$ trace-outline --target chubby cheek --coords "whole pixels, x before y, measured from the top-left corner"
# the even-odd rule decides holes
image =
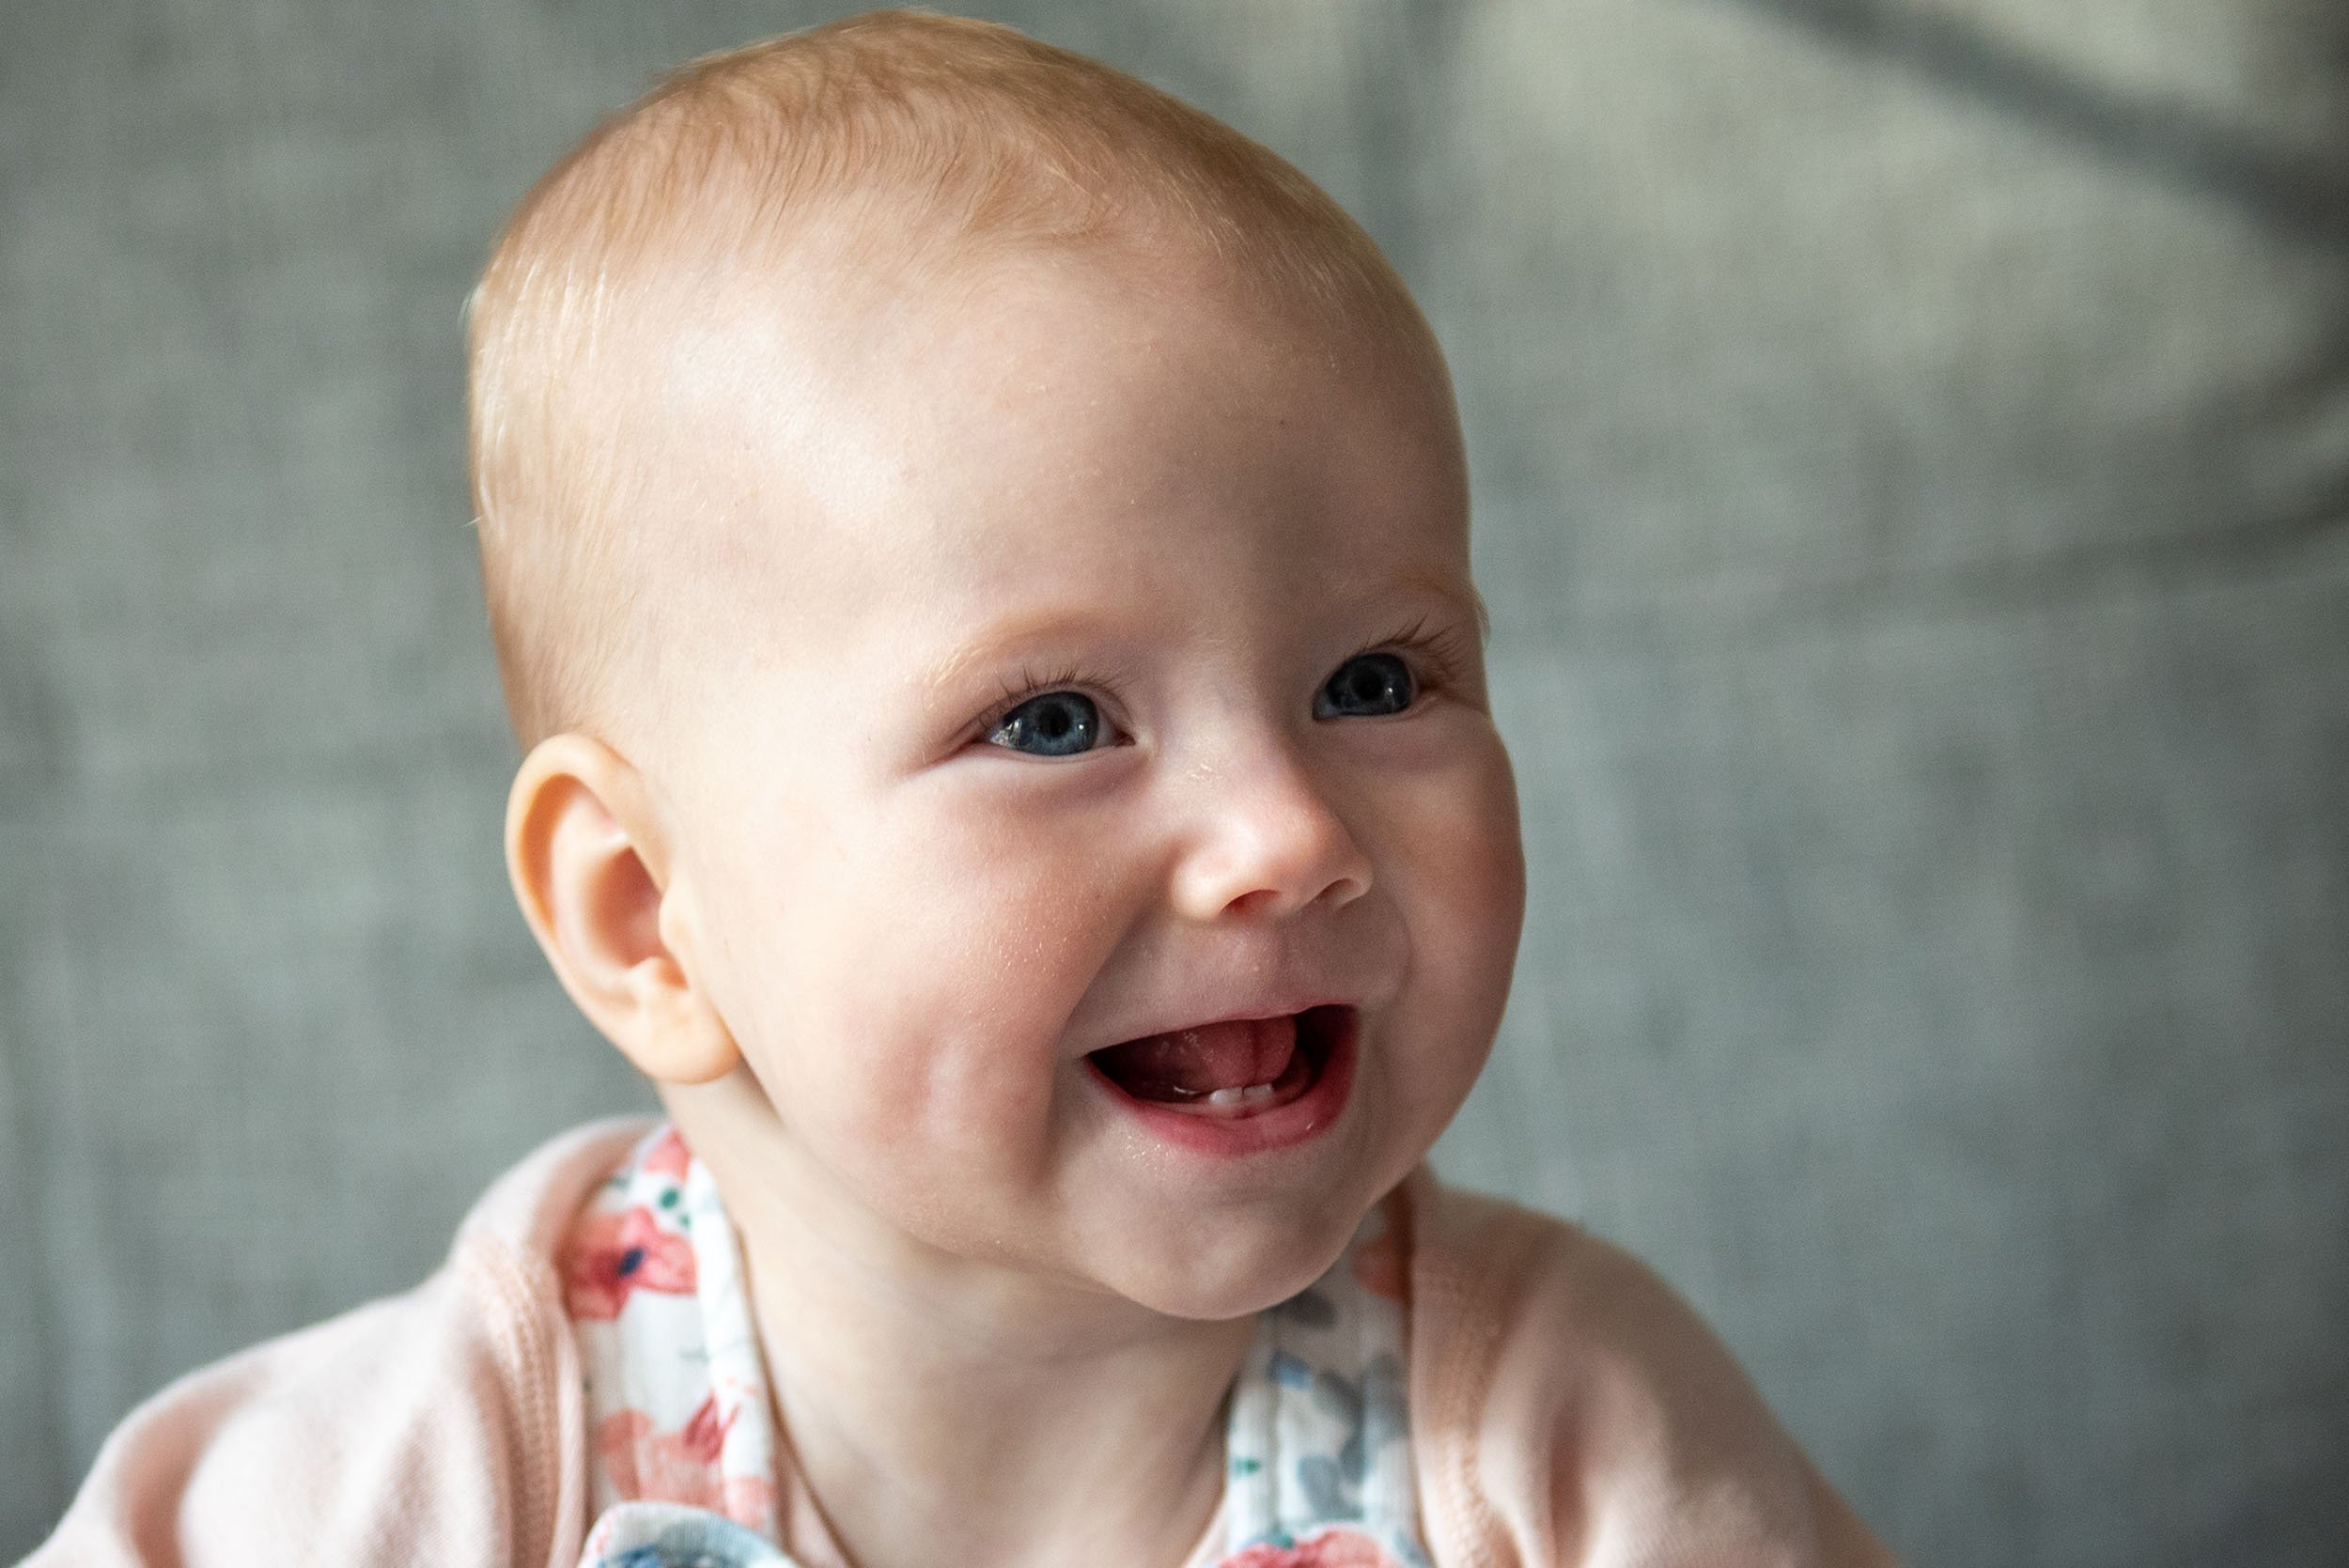
[[[1406,1118],[1432,1142],[1464,1098],[1487,1055],[1506,1001],[1523,917],[1525,882],[1515,787],[1508,758],[1496,735],[1460,758],[1458,766],[1397,792],[1393,801],[1399,853],[1389,868],[1413,938],[1408,1060],[1398,1064]]]
[[[730,1022],[789,1133],[868,1188],[933,1207],[982,1174],[1027,1182],[1046,1175],[1067,1082],[1064,1029],[1114,936],[1100,869],[1075,849],[1083,834],[1034,832],[915,796],[896,810],[858,822],[836,811],[826,845],[742,900]]]

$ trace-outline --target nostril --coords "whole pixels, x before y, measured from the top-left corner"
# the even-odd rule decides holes
[[[1176,904],[1192,918],[1212,919],[1230,914],[1278,915],[1319,905],[1337,908],[1368,891],[1371,866],[1348,826],[1311,775],[1293,758],[1244,772],[1233,767],[1218,769],[1215,783],[1195,797],[1204,810],[1177,871]]]
[[[1217,912],[1260,916],[1277,916],[1320,905],[1333,909],[1351,903],[1367,891],[1367,878],[1348,874],[1326,879],[1315,877],[1298,879],[1286,885],[1267,885],[1239,892],[1220,903]]]

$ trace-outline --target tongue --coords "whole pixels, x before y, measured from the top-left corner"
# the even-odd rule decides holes
[[[1139,1098],[1168,1100],[1199,1097],[1221,1089],[1238,1089],[1274,1081],[1287,1069],[1296,1048],[1296,1022],[1293,1017],[1221,1022],[1133,1040],[1094,1053],[1103,1072],[1123,1089]]]

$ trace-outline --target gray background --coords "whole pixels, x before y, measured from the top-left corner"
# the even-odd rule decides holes
[[[1719,1326],[1830,1477],[1919,1564],[2349,1561],[2349,10],[2333,0],[1036,0],[989,12],[1144,73],[1289,153],[1366,220],[1414,283],[1453,355],[1470,431],[1499,705],[1520,766],[1535,892],[1518,985],[1495,1065],[1441,1153],[1450,1172],[1583,1218],[1651,1257]],[[563,1001],[508,906],[496,848],[508,742],[482,629],[460,474],[459,303],[498,220],[533,176],[659,64],[833,14],[829,6],[633,0],[11,0],[0,37],[0,1545],[11,1559],[49,1528],[102,1436],[133,1402],[194,1363],[419,1277],[484,1179],[548,1131],[646,1098]]]

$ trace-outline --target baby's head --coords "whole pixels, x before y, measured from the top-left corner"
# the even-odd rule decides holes
[[[1278,1300],[1328,1265],[1367,1208],[1422,1157],[1468,1091],[1499,1022],[1523,902],[1513,790],[1486,702],[1457,421],[1433,338],[1370,241],[1299,173],[1235,132],[1125,76],[997,28],[924,15],[885,15],[839,24],[698,64],[599,130],[535,190],[498,245],[473,310],[474,467],[491,620],[524,760],[508,817],[508,853],[525,912],[573,999],[652,1079],[740,1218],[799,1227],[880,1266],[1105,1292],[1183,1316],[1229,1317]]]

